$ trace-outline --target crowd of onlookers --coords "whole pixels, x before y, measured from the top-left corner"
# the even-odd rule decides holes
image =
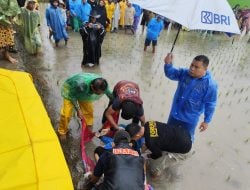
[[[62,38],[65,42],[66,46],[69,38],[67,31],[70,30],[83,34],[84,31],[88,35],[96,33],[96,29],[91,26],[96,26],[97,22],[103,28],[105,33],[107,32],[116,33],[122,30],[125,33],[134,35],[137,31],[139,23],[142,27],[142,34],[147,26],[147,32],[144,47],[145,52],[152,41],[154,54],[157,43],[157,39],[163,27],[179,25],[172,23],[167,19],[153,13],[147,10],[143,10],[140,6],[131,3],[127,0],[50,0],[46,10],[46,18],[49,31],[49,38],[54,40],[57,47]],[[0,2],[1,6],[0,13],[0,47],[3,52],[3,57],[12,63],[17,63],[17,60],[12,57],[10,52],[14,53],[17,52],[14,41],[14,34],[13,23],[18,23],[23,39],[25,48],[29,54],[38,55],[41,51],[42,42],[39,30],[40,22],[39,4],[37,0],[7,0]],[[250,31],[250,9],[246,8],[241,8],[239,4],[232,8],[237,18],[238,23],[243,35],[244,35]],[[83,43],[94,43],[90,42],[87,38],[83,39]],[[92,23],[91,16],[95,17],[95,23]],[[102,39],[97,43],[102,43],[104,35],[102,33]],[[79,32],[82,27],[83,32]]]
[[[144,32],[144,27],[148,26],[149,21],[155,19],[159,22],[152,22],[148,28],[150,31],[145,42],[145,46],[146,46],[153,42],[153,52],[155,52],[156,41],[164,25],[164,21],[162,17],[156,15],[149,11],[141,9],[141,7],[126,0],[50,0],[48,5],[46,8],[46,19],[49,30],[49,38],[54,40],[56,47],[59,45],[60,40],[64,40],[66,46],[69,38],[67,30],[72,30],[75,32],[80,32],[81,27],[86,32],[85,27],[87,26],[89,30],[87,35],[95,34],[95,29],[93,26],[99,25],[103,28],[105,32],[117,33],[120,29],[129,34],[135,34],[140,23]],[[0,33],[1,44],[0,48],[3,49],[4,58],[13,63],[17,63],[17,59],[12,58],[10,52],[14,53],[16,52],[14,40],[14,34],[19,28],[23,38],[25,48],[29,54],[38,55],[41,51],[42,42],[39,28],[40,22],[39,4],[37,0],[7,0],[5,1],[1,1],[2,10],[0,10],[3,15],[0,20],[1,24]],[[92,23],[91,17],[95,17],[95,23]],[[14,29],[14,24],[20,26]],[[83,43],[90,43],[85,41],[83,38]]]
[[[238,22],[240,28],[243,34],[248,33],[250,30],[250,9],[246,7],[247,8],[241,8],[239,4],[237,4],[234,8],[233,6],[233,10],[236,16],[236,18]]]

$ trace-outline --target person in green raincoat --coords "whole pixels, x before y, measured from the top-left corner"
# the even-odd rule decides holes
[[[75,109],[79,118],[85,120],[88,127],[92,127],[94,119],[93,111],[93,102],[101,98],[104,93],[110,99],[112,98],[112,94],[105,79],[98,75],[93,73],[82,73],[71,76],[63,83],[61,90],[61,94],[64,99],[59,123],[58,132],[63,140],[68,131],[68,126],[70,119],[72,115],[73,108]]]
[[[27,0],[27,2],[26,6],[21,8],[21,12],[22,28],[22,32],[24,39],[24,46],[28,53],[33,54],[37,54],[40,52],[41,48],[41,36],[39,30],[40,23],[40,19],[39,12],[35,9],[36,3],[36,1],[34,0]]]
[[[18,15],[20,13],[20,9],[18,5],[16,0],[0,0],[0,48],[1,52],[3,49],[3,57],[7,60],[12,63],[17,63],[18,61],[12,57],[11,56],[9,52],[9,49],[15,45],[14,38],[14,31],[12,27],[14,17]]]

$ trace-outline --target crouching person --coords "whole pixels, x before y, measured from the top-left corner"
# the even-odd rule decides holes
[[[145,144],[148,149],[152,152],[148,154],[144,154],[144,158],[149,158],[149,165],[150,173],[151,177],[156,177],[160,176],[162,171],[166,169],[170,165],[169,161],[176,161],[182,159],[184,159],[187,154],[191,149],[192,143],[191,137],[188,131],[184,128],[180,126],[172,126],[156,121],[149,121],[142,127],[136,124],[131,124],[126,127],[126,130],[130,135],[133,141],[143,137],[145,138]],[[176,154],[170,154],[172,153],[178,153]]]
[[[144,157],[139,156],[138,152],[133,150],[129,144],[130,138],[129,134],[125,130],[120,130],[115,134],[114,138],[114,142],[115,146],[113,148],[111,152],[104,152],[101,156],[97,163],[93,173],[88,176],[89,183],[87,188],[98,190],[110,190],[114,189],[125,190],[129,189],[130,190],[144,190],[145,186],[144,185],[145,176],[144,169]],[[100,178],[104,173],[104,179],[101,184],[97,185],[96,184]]]
[[[61,110],[61,114],[59,123],[58,132],[61,139],[65,139],[68,132],[68,127],[70,120],[72,116],[73,108],[76,110],[78,116],[81,120],[85,120],[87,125],[91,130],[94,122],[94,109],[93,102],[100,99],[104,94],[111,99],[112,95],[108,87],[108,83],[105,79],[98,75],[93,73],[79,73],[68,78],[63,84],[61,90],[61,94],[63,98],[63,105]]]

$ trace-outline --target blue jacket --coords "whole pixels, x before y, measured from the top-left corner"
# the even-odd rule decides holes
[[[82,3],[79,5],[78,6],[78,11],[80,14],[79,16],[82,22],[84,22],[84,23],[89,21],[89,16],[91,12],[92,9],[90,4],[86,2],[87,3]]]
[[[102,136],[101,138],[100,136],[100,140],[104,143],[104,149],[108,150],[112,149],[113,139],[113,138],[106,136]],[[134,149],[135,150],[140,154],[141,154],[141,149],[143,145],[144,143],[145,145],[145,138],[143,137],[139,139],[136,142]]]
[[[165,64],[164,69],[165,74],[169,79],[173,80],[178,81],[178,86],[176,91],[174,97],[171,110],[170,115],[176,119],[188,123],[193,124],[194,128],[192,129],[188,129],[192,137],[194,134],[195,128],[198,122],[200,115],[204,112],[204,122],[209,123],[211,120],[216,107],[217,99],[217,86],[216,82],[212,78],[210,72],[206,72],[205,76],[198,78],[194,78],[189,75],[189,70],[181,68],[179,69],[174,68],[172,64]]]
[[[55,41],[59,41],[61,39],[68,39],[68,35],[65,28],[66,24],[62,15],[61,11],[59,7],[49,6],[46,10],[46,14],[47,26],[51,28],[53,31],[53,36],[55,40]]]
[[[78,17],[80,17],[80,8],[77,7],[79,7],[81,3],[80,4],[77,0],[73,1],[72,0],[69,2],[70,14],[72,16],[74,16],[74,14]]]
[[[140,6],[135,4],[132,4],[132,6],[133,6],[135,10],[135,14],[134,17],[140,17],[141,13],[142,15],[142,10]]]
[[[160,33],[164,26],[163,22],[162,20],[158,21],[157,20],[156,18],[152,18],[149,22],[147,28],[147,33],[146,38],[149,40],[157,40],[158,36],[159,38]]]

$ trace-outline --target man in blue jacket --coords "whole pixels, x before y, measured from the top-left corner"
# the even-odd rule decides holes
[[[152,18],[149,22],[147,27],[147,31],[144,47],[144,51],[146,51],[148,46],[149,46],[152,41],[152,44],[153,48],[152,53],[155,53],[155,48],[157,44],[157,40],[164,26],[163,21],[161,16],[157,16],[156,18]]]
[[[70,13],[71,21],[71,25],[73,29],[74,32],[79,32],[80,27],[82,26],[82,22],[80,17],[81,15],[80,9],[81,1],[77,0],[71,0],[69,3]]]
[[[173,57],[172,53],[169,53],[164,60],[165,61],[164,70],[166,77],[172,80],[178,81],[178,86],[176,91],[174,97],[171,110],[167,124],[171,126],[181,126],[187,130],[190,133],[193,143],[194,139],[195,129],[198,123],[200,115],[204,113],[204,119],[201,123],[199,127],[200,131],[204,131],[208,128],[208,124],[211,122],[213,114],[215,110],[217,99],[217,84],[213,79],[210,72],[207,69],[209,64],[209,60],[206,56],[202,55],[196,56],[193,60],[188,70],[183,68],[177,69],[173,67]]]
[[[133,26],[134,32],[136,33],[138,26],[141,14],[142,14],[142,10],[140,6],[136,4],[132,4],[133,8],[134,6],[135,12]]]
[[[87,1],[88,0],[82,0],[81,4],[79,5],[78,6],[78,11],[80,15],[79,16],[82,23],[85,23],[89,21],[89,16],[91,12],[92,9],[91,6]]]

